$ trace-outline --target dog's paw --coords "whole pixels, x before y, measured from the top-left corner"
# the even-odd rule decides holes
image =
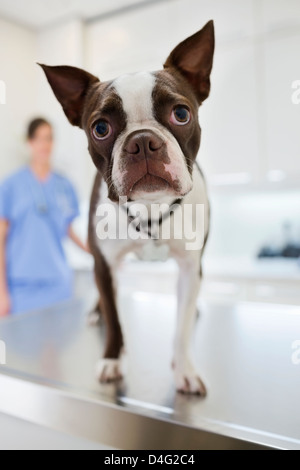
[[[96,367],[96,375],[98,380],[102,383],[108,383],[116,381],[122,379],[121,364],[119,359],[101,359],[98,363]]]
[[[193,366],[189,365],[182,366],[178,366],[174,365],[174,372],[175,378],[176,388],[179,393],[186,394],[192,394],[199,395],[203,397],[207,396],[207,391],[205,386],[202,380],[201,380]]]

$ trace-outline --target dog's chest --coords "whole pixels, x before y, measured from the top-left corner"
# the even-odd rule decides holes
[[[98,200],[92,217],[96,244],[110,266],[117,265],[122,258],[129,253],[134,253],[140,260],[165,260],[170,257],[182,257],[187,256],[186,248],[188,239],[186,225],[190,218],[190,209],[194,210],[197,205],[202,206],[204,210],[201,228],[204,238],[208,232],[209,222],[209,207],[205,184],[201,172],[194,170],[194,186],[192,190],[177,207],[174,212],[166,215],[160,223],[152,219],[151,230],[146,224],[142,227],[136,226],[136,219],[129,216],[127,211],[120,205],[111,201],[108,197],[108,191],[106,183],[102,181],[98,194]]]
[[[171,241],[174,241],[174,235],[176,231],[176,225],[172,216],[168,217],[163,221],[152,220],[152,223],[148,225],[148,220],[138,224],[138,218],[130,215],[126,209],[118,204],[111,202],[107,196],[107,185],[103,183],[99,192],[99,196],[96,211],[93,216],[94,234],[95,232],[97,246],[110,266],[117,264],[126,254],[131,253],[135,254],[138,259],[146,261],[164,261],[169,258],[171,249]],[[170,232],[171,236],[164,236],[164,233]],[[166,230],[166,223],[168,226]]]

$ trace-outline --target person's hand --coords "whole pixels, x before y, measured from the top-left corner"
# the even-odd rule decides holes
[[[87,240],[84,246],[85,247],[84,251],[89,254],[92,254],[89,243]]]
[[[2,318],[6,316],[10,313],[11,309],[11,303],[10,298],[8,292],[4,291],[6,292],[0,292],[0,318]]]
[[[91,251],[88,242],[83,242],[80,237],[76,234],[72,226],[70,226],[68,232],[70,239],[82,250],[87,253],[91,254]]]

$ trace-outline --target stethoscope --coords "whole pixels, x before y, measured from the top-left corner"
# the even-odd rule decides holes
[[[49,213],[49,207],[45,193],[43,188],[42,183],[41,183],[37,181],[33,181],[30,174],[29,185],[30,185],[30,189],[34,202],[35,208],[37,212],[40,216],[47,216]]]
[[[30,177],[29,183],[31,192],[34,202],[35,208],[37,212],[40,216],[49,216],[50,212],[49,204],[48,203],[43,186],[43,183],[33,179]],[[58,187],[56,184],[53,189],[53,193],[56,198],[58,198]]]

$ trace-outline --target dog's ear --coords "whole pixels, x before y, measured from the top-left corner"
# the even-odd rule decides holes
[[[214,25],[213,21],[209,21],[202,29],[178,45],[171,53],[164,65],[164,68],[174,68],[180,72],[189,82],[193,88],[198,100],[199,104],[208,97],[210,90],[210,75],[212,68],[215,43],[214,30]]]
[[[91,85],[99,81],[99,79],[91,74],[79,68],[68,66],[50,66],[42,64],[37,64],[41,66],[45,73],[48,81],[56,97],[62,106],[65,113],[71,124],[81,127],[81,120],[86,94]]]

